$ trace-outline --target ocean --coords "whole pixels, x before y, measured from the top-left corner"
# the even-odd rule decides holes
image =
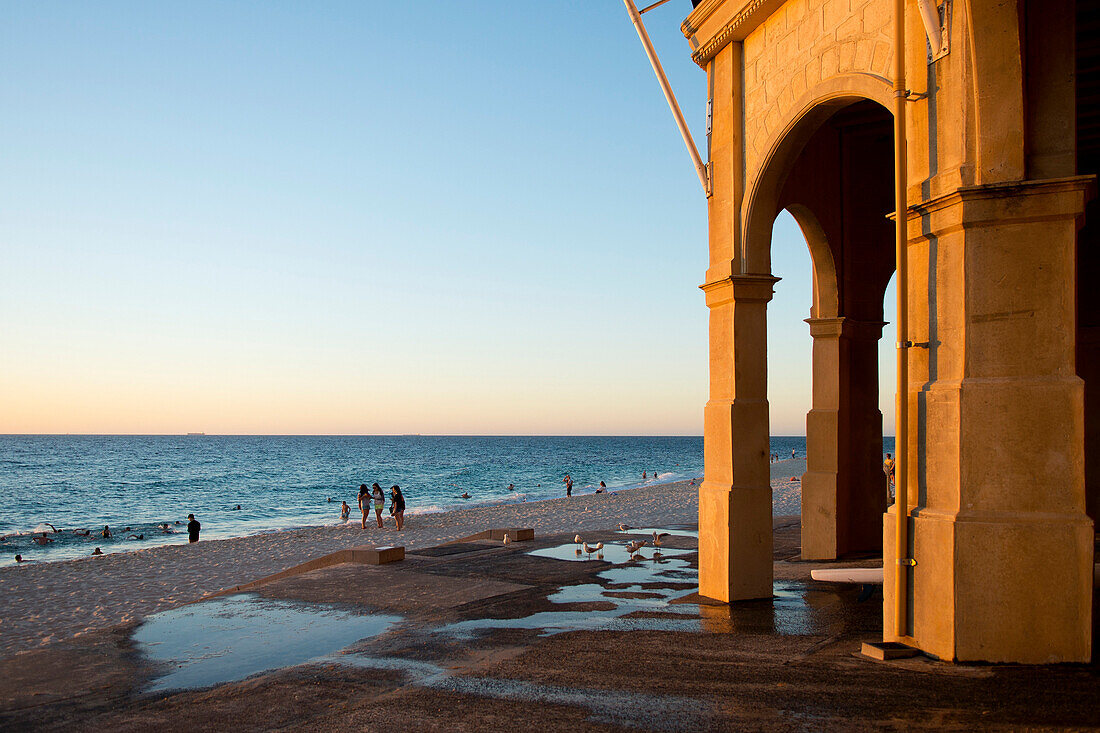
[[[202,522],[202,539],[228,538],[297,527],[339,523],[340,500],[348,501],[354,521],[359,484],[401,485],[411,515],[468,506],[544,499],[564,495],[563,475],[572,474],[575,494],[591,493],[603,480],[611,491],[698,477],[703,473],[702,437],[293,436],[6,436],[0,437],[0,565],[13,564],[15,553],[40,562],[88,556],[95,546],[107,553],[187,541],[183,526],[190,512]],[[784,458],[806,455],[804,437],[773,437],[772,450]],[[32,541],[33,531],[45,522],[62,531],[48,535],[55,541],[43,548]],[[109,524],[113,538],[77,536],[73,529],[99,530]],[[163,533],[157,525],[167,521],[173,533]]]

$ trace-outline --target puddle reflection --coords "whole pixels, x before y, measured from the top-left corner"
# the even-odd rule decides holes
[[[148,690],[155,691],[202,688],[246,678],[255,674],[297,665],[322,657],[365,638],[382,633],[399,620],[397,615],[359,615],[328,606],[266,599],[248,593],[207,601],[152,615],[132,635],[137,647],[149,660],[175,667],[154,681]]]

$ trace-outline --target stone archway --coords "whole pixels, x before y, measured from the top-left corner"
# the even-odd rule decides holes
[[[883,297],[893,269],[892,225],[886,218],[893,208],[889,193],[893,175],[892,150],[892,115],[878,103],[846,95],[812,109],[802,119],[805,129],[793,128],[784,144],[798,149],[772,159],[772,168],[762,171],[759,181],[772,190],[754,198],[759,211],[750,210],[746,216],[765,219],[786,208],[800,225],[809,247],[814,273],[814,304],[807,323],[813,338],[812,407],[806,417],[807,469],[802,481],[802,559],[834,559],[847,554],[882,550],[881,516],[886,507],[887,485],[881,468],[883,426],[878,404],[878,344],[883,328]]]
[[[1078,228],[1095,183],[1094,126],[1086,113],[1074,135],[1074,108],[1095,111],[1095,97],[1075,91],[1074,68],[1090,69],[1096,50],[1070,51],[1076,17],[1073,3],[951,1],[945,53],[930,57],[917,3],[894,4],[880,0],[810,3],[800,0],[704,0],[681,25],[695,61],[707,70],[713,123],[709,133],[709,261],[703,288],[710,313],[710,396],[705,415],[706,476],[700,492],[700,594],[726,602],[772,595],[771,495],[768,469],[767,304],[772,296],[770,234],[776,212],[797,203],[813,213],[832,251],[837,275],[839,334],[863,332],[848,353],[850,375],[881,315],[881,290],[889,281],[888,265],[875,255],[863,263],[851,253],[874,251],[877,227],[893,229],[879,205],[863,211],[822,199],[838,189],[813,184],[814,139],[864,99],[885,107],[904,99],[908,122],[896,138],[905,144],[901,246],[908,255],[908,275],[899,287],[908,324],[902,353],[909,375],[899,397],[907,412],[904,514],[894,507],[881,518],[885,556],[885,604],[905,611],[884,616],[884,639],[902,641],[945,659],[1030,662],[1088,661],[1092,649],[1093,523],[1086,513],[1083,382],[1095,350],[1077,322],[1078,246]],[[891,95],[894,56],[903,54],[904,86]],[[897,521],[907,522],[908,547],[893,548]],[[858,487],[866,467],[855,466],[850,484]],[[869,186],[870,200],[894,186]],[[1084,299],[1084,316],[1093,316],[1093,301]]]

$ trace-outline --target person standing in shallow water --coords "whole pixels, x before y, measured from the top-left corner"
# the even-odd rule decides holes
[[[369,515],[369,493],[366,484],[361,484],[358,493],[358,506],[362,515],[361,524],[361,528],[366,529],[366,522]]]
[[[571,496],[572,489],[573,485],[573,481],[570,475],[566,474],[563,480],[566,486],[566,495]]]
[[[391,501],[392,499],[391,512],[395,519],[397,530],[402,530],[404,522],[403,517],[405,509],[405,500],[401,491],[398,485],[391,486]]]
[[[384,528],[382,513],[385,507],[385,495],[379,484],[376,482],[372,484],[372,498],[378,528]]]
[[[199,541],[199,537],[201,526],[200,522],[196,520],[193,514],[189,514],[188,519],[187,528],[189,543],[195,543]]]

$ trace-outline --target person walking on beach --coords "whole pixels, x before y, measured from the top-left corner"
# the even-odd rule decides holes
[[[358,506],[362,515],[361,524],[361,528],[366,529],[366,523],[369,513],[369,492],[366,484],[361,484],[358,493]]]
[[[888,499],[892,500],[894,495],[895,473],[895,461],[890,453],[887,453],[883,465],[883,470],[886,475],[887,481],[887,489]]]
[[[385,495],[379,484],[375,482],[372,485],[372,499],[374,506],[377,523],[378,528],[383,528],[383,524],[382,513],[385,508]]]
[[[571,496],[572,489],[573,485],[573,481],[570,475],[566,474],[563,480],[566,486],[566,495]]]
[[[195,543],[199,541],[199,537],[201,526],[200,522],[196,520],[193,514],[189,514],[188,519],[187,528],[189,543]]]
[[[402,531],[404,522],[403,515],[405,508],[405,500],[401,491],[398,485],[391,486],[391,514],[394,516],[397,530]]]

